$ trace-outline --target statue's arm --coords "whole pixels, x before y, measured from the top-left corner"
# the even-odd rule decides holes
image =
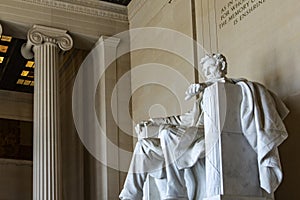
[[[142,127],[151,126],[170,125],[174,125],[178,126],[183,124],[183,121],[187,121],[183,119],[187,118],[187,114],[183,114],[183,115],[172,116],[164,117],[155,118],[151,118],[147,120],[139,122],[136,126],[136,131],[139,132],[144,128]]]
[[[192,126],[192,123],[194,119],[193,111],[191,111],[181,115],[164,117],[156,118],[152,118],[148,120],[142,121],[135,125],[135,132],[141,137],[145,137],[145,136],[149,137],[149,130],[154,129],[149,127],[160,127],[161,125],[165,125],[184,126]],[[153,135],[158,135],[156,134],[151,134],[152,132],[150,131],[151,138],[152,136],[157,137]]]
[[[158,118],[153,118],[149,119],[149,122],[154,125],[160,126],[161,125],[170,125],[181,126],[179,125],[187,126],[188,124],[192,119],[193,115],[191,111],[186,113],[185,113],[181,115],[173,116],[164,117]]]

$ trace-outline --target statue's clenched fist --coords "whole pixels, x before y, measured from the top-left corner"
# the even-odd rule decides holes
[[[207,84],[205,83],[193,83],[195,84],[191,84],[188,88],[185,94],[186,94],[185,100],[189,100],[190,99],[194,96],[204,91],[204,90],[207,86]]]

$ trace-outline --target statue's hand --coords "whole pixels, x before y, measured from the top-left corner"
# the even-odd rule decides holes
[[[188,88],[185,94],[186,94],[185,100],[189,100],[190,99],[194,96],[202,92],[207,86],[207,84],[205,83],[193,83],[195,84],[191,84]]]
[[[151,123],[151,121],[143,121],[139,122],[137,125],[136,123],[135,130],[138,135],[143,135],[145,131],[145,127]]]

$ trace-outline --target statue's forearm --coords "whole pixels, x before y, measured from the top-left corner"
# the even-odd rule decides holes
[[[158,126],[164,124],[177,125],[181,125],[182,123],[182,116],[180,115],[176,116],[172,116],[159,118],[153,118],[149,120],[153,125],[157,125]]]

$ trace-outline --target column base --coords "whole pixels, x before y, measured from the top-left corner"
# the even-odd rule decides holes
[[[216,195],[216,196],[204,198],[204,200],[272,200],[270,199],[269,199],[265,197],[260,197],[246,196],[242,196],[226,195]]]

